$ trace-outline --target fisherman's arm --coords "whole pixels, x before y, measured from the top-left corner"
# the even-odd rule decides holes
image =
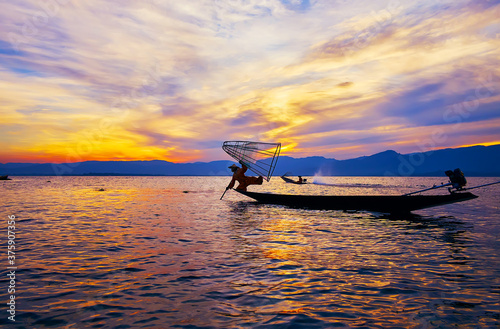
[[[235,179],[234,176],[229,184],[226,188],[226,190],[231,189],[234,187],[235,183]]]
[[[240,160],[239,162],[242,166],[240,173],[243,174],[247,171],[248,167]]]

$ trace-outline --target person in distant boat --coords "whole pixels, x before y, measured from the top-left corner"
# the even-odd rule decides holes
[[[228,167],[233,173],[232,179],[228,186],[227,186],[226,190],[230,189],[234,187],[236,180],[240,184],[235,188],[238,190],[246,191],[249,185],[262,185],[263,181],[263,177],[261,176],[257,177],[253,177],[245,176],[245,172],[249,169],[240,160],[241,168],[234,164]]]
[[[298,182],[299,184],[303,183],[303,181],[302,176],[298,176]]]

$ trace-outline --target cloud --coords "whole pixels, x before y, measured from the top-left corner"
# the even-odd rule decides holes
[[[353,82],[343,82],[341,83],[340,83],[336,86],[343,87],[349,87],[353,85]]]
[[[287,9],[299,12],[303,12],[307,10],[311,7],[310,1],[308,0],[280,0],[280,1]]]
[[[489,125],[498,119],[499,35],[498,16],[500,6],[494,1],[468,2],[449,1],[410,3],[357,1],[353,3],[323,1],[253,0],[180,2],[90,1],[85,2],[50,0],[45,2],[25,1],[5,3],[0,14],[2,37],[0,41],[0,110],[3,119],[0,137],[3,152],[21,158],[64,159],[70,150],[82,149],[82,136],[95,142],[92,150],[78,155],[83,159],[149,159],[158,158],[175,161],[214,159],[218,142],[233,139],[252,139],[289,144],[289,155],[329,155],[340,158],[400,147],[408,151],[435,129],[454,131],[438,147],[467,144],[460,131],[476,143],[487,143],[500,138]],[[455,132],[457,119],[461,128]]]

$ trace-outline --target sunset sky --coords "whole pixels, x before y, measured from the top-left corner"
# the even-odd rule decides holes
[[[283,154],[295,157],[316,155],[339,159],[368,155],[390,149],[403,153],[480,144],[500,144],[500,0],[453,1],[295,0],[202,0],[184,1],[142,0],[130,1],[73,0],[14,1],[0,0],[0,162],[73,162],[89,160],[166,160],[176,162],[208,161],[228,158],[220,148],[224,140],[246,140],[283,143]]]

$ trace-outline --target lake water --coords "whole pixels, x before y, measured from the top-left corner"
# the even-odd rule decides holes
[[[258,204],[234,191],[228,191],[223,200],[219,199],[230,177],[15,177],[10,181],[0,181],[1,239],[0,324],[7,328],[456,328],[500,328],[500,184],[475,191],[479,199],[414,212],[414,216],[395,217],[367,212],[316,211]],[[251,186],[249,190],[312,194],[401,194],[441,183],[445,178],[324,177],[322,183],[353,186],[341,187],[285,184],[278,177],[259,186]],[[9,320],[9,280],[10,266],[15,266],[15,322]],[[15,242],[15,262],[9,265],[7,239]],[[15,216],[15,239],[8,237],[8,216]],[[469,186],[495,181],[499,178],[469,178]]]

